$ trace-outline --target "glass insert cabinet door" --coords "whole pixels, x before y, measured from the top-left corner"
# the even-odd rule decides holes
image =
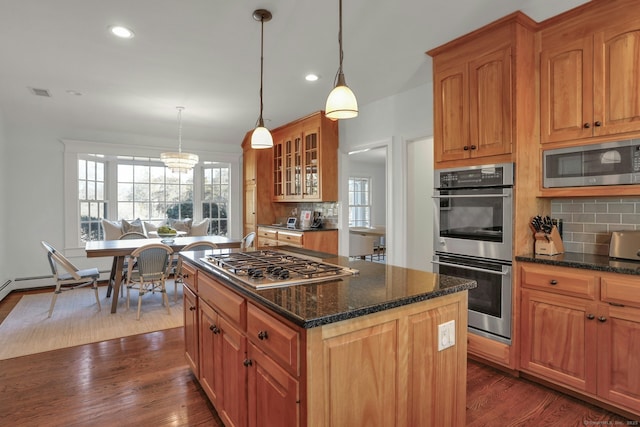
[[[301,135],[296,135],[295,137],[286,140],[284,144],[285,172],[285,198],[298,197],[302,196],[302,139]]]
[[[304,165],[305,175],[304,182],[305,186],[304,191],[304,198],[319,198],[319,160],[318,131],[304,134]]]
[[[284,195],[283,188],[283,142],[274,142],[274,145],[272,149],[273,157],[273,194],[274,198],[280,198]]]

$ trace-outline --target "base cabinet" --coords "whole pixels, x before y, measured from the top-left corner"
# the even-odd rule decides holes
[[[333,254],[338,254],[338,230],[309,231],[288,230],[259,226],[257,234],[258,241],[256,246],[263,247],[285,245]]]
[[[635,276],[610,273],[598,273],[570,268],[524,264],[521,269],[522,286],[521,357],[521,370],[634,414],[640,415],[640,296],[637,291],[640,286],[640,276]]]
[[[198,323],[198,302],[195,293],[185,286],[183,288],[183,295],[185,338],[185,356],[190,367],[196,376],[197,378],[199,375],[199,370]]]
[[[264,307],[235,292],[202,270],[190,278],[189,292],[194,292],[199,315],[198,324],[199,367],[194,373],[226,426],[338,426],[365,425],[370,426],[465,425],[467,291],[460,292],[356,318],[307,329],[297,327]],[[455,342],[448,348],[438,351],[438,326],[449,321],[455,322]],[[193,312],[191,301],[183,307],[186,312]]]

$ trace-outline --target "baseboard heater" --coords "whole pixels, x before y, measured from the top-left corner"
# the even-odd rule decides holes
[[[7,280],[4,284],[3,283],[1,287],[0,285],[0,292],[6,288],[10,283],[11,285],[12,280]]]

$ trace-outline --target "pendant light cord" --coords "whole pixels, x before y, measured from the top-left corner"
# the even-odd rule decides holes
[[[261,62],[260,71],[260,111],[258,123],[258,127],[264,127],[263,114],[263,65],[264,59],[263,61],[264,41],[264,17],[261,17],[261,51],[260,64]]]

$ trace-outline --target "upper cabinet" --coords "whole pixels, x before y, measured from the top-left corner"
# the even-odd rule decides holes
[[[638,9],[632,0],[613,0],[605,2],[598,2],[580,9],[580,13],[571,14],[552,21],[540,31],[540,96],[541,142],[546,143],[591,139],[605,140],[609,136],[640,131],[640,13],[630,13],[631,8]]]
[[[513,160],[510,155],[517,138],[518,121],[525,111],[531,108],[532,99],[528,99],[528,105],[521,104],[533,90],[518,91],[520,87],[533,70],[533,31],[535,23],[519,11],[485,27],[428,52],[433,57],[434,77],[434,139],[436,167],[462,165]],[[528,121],[535,121],[536,114],[529,114]]]
[[[337,172],[338,140],[338,123],[326,118],[321,111],[281,127],[273,131],[274,138],[273,157],[273,201],[295,202],[310,201],[338,201],[338,176]]]

